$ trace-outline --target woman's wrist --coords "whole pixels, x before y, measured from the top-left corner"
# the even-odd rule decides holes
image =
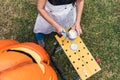
[[[81,20],[79,16],[78,18],[76,15],[76,19],[75,23],[78,24],[79,24]]]
[[[80,26],[80,22],[78,21],[77,23],[76,21],[74,25]]]

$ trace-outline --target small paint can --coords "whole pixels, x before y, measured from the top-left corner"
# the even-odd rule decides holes
[[[75,30],[70,30],[68,33],[68,38],[71,40],[75,40],[76,39],[78,35],[77,36],[77,31]]]

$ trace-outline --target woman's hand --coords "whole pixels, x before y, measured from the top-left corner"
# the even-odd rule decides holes
[[[66,30],[61,26],[60,26],[56,28],[56,30],[58,34],[62,34],[63,33],[61,32]]]
[[[80,24],[81,23],[75,23],[72,28],[76,30],[78,34],[78,35],[82,34],[82,30]]]

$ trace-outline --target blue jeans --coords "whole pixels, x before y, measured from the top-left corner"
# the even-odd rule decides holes
[[[38,42],[39,41],[44,40],[44,34],[42,33],[35,33],[35,36]]]

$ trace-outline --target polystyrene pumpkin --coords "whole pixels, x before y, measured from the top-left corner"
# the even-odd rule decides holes
[[[2,51],[1,49],[0,56],[0,80],[57,80],[57,76],[55,72],[51,66],[49,65],[49,61],[50,61],[49,57],[47,53],[43,48],[38,45],[34,43],[28,42],[24,43],[21,43],[13,45],[5,46],[7,47],[5,51],[5,49]]]
[[[10,40],[6,39],[8,40],[0,40],[0,52],[2,50],[6,50],[7,47],[20,43],[18,41],[14,40]]]
[[[35,43],[30,42],[27,42],[23,43],[17,44],[13,46],[11,46],[10,45],[9,50],[13,50],[22,51],[27,53],[35,58],[38,58],[36,59],[39,64],[41,61],[48,63],[50,62],[50,59],[48,53],[43,49],[44,48],[40,46],[35,44]]]

